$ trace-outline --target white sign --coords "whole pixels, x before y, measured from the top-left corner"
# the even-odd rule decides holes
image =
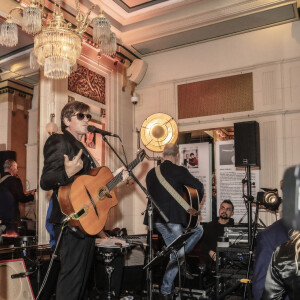
[[[234,206],[234,217],[235,223],[248,223],[247,208],[247,202],[243,196],[243,195],[247,196],[247,182],[242,183],[243,180],[247,180],[247,170],[245,169],[235,167],[235,161],[234,140],[222,141],[216,142],[216,169],[217,191],[217,211],[218,211],[220,204],[223,200],[228,199],[232,201]],[[259,189],[259,170],[254,170],[250,166],[251,180],[251,193],[255,198]],[[253,209],[253,215],[255,210]]]
[[[201,222],[209,222],[211,219],[211,199],[212,195],[211,176],[211,145],[208,143],[197,143],[193,144],[183,144],[179,145],[180,157],[180,165],[184,166],[188,169],[191,174],[202,182],[204,186],[204,196],[201,203]]]

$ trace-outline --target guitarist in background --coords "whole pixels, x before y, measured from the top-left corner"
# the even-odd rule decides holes
[[[56,242],[62,229],[62,223],[66,216],[61,212],[57,197],[59,187],[67,185],[74,181],[76,175],[81,175],[88,174],[91,169],[96,167],[97,163],[81,142],[82,137],[87,133],[88,122],[91,118],[90,107],[84,103],[77,101],[73,101],[65,105],[61,113],[61,127],[63,134],[55,134],[49,137],[44,146],[44,165],[40,181],[41,188],[45,190],[53,190],[53,207],[49,222],[53,224]],[[66,226],[63,231],[59,251],[61,266],[56,289],[56,300],[78,300],[85,299],[87,293],[86,287],[94,254],[95,245],[93,236],[86,235],[76,227]],[[99,237],[104,237],[102,231]]]
[[[34,201],[35,190],[31,191],[25,194],[23,190],[22,180],[18,176],[18,167],[17,162],[11,159],[5,161],[3,166],[4,170],[3,176],[0,180],[0,184],[3,189],[8,193],[8,197],[12,195],[13,201],[13,216],[11,220],[10,218],[11,223],[8,227],[8,229],[12,229],[17,230],[18,222],[20,222],[21,218],[20,214],[19,203],[26,203]],[[3,207],[3,210],[7,210],[7,214],[9,215],[10,205],[12,205],[8,202],[5,202],[9,205],[7,207]],[[14,228],[9,228],[9,226],[16,227]]]
[[[146,182],[148,191],[169,220],[167,224],[160,216],[158,212],[154,209],[153,214],[153,222],[155,227],[161,234],[167,246],[186,231],[185,228],[187,225],[187,212],[171,195],[162,185],[159,181],[153,167],[147,175]],[[168,144],[164,146],[163,157],[163,162],[160,166],[161,173],[168,183],[181,195],[183,194],[183,189],[185,185],[197,190],[200,202],[202,200],[204,192],[203,184],[197,179],[184,167],[176,164],[179,160],[179,150],[177,144]],[[178,272],[177,262],[173,254],[166,268],[161,287],[161,299],[172,299],[173,286],[173,282]],[[184,253],[189,253],[201,238],[203,231],[202,226],[198,224],[195,228],[191,230],[195,233],[187,240],[185,247],[181,249],[178,253],[179,258],[184,258]],[[196,211],[195,211],[188,212],[195,215]]]

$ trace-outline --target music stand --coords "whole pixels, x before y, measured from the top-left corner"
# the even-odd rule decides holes
[[[194,234],[194,232],[189,232],[181,235],[173,241],[170,245],[166,247],[160,252],[158,254],[155,258],[142,268],[145,269],[146,269],[158,264],[161,260],[172,252],[174,251],[176,252],[181,248],[183,247],[186,241],[190,236]]]

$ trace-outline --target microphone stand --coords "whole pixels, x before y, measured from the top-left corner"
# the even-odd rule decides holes
[[[128,172],[130,176],[138,185],[144,193],[145,194],[147,199],[148,199],[148,205],[147,209],[148,213],[148,219],[149,247],[149,262],[151,261],[153,257],[152,250],[153,246],[152,245],[153,223],[153,205],[165,221],[165,222],[169,222],[168,218],[165,215],[151,196],[147,190],[140,182],[133,173],[131,168],[130,170],[129,167],[123,160],[120,156],[112,146],[104,135],[101,136],[103,140],[109,147],[114,153],[125,167]],[[147,295],[147,299],[151,300],[153,299],[152,286],[153,279],[152,276],[152,270],[148,270],[147,277]],[[118,136],[120,140],[121,142],[121,138]]]

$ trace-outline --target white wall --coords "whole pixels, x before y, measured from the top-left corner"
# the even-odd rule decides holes
[[[157,112],[163,112],[171,115],[178,121],[179,131],[188,131],[229,126],[233,126],[234,122],[256,120],[260,123],[260,138],[261,164],[260,187],[279,187],[279,183],[287,166],[300,163],[300,135],[298,130],[300,123],[300,103],[299,99],[300,81],[300,21],[291,23],[195,45],[145,57],[144,59],[148,64],[148,69],[144,79],[138,87],[136,91],[140,96],[141,101],[135,106],[135,127],[140,128],[144,120],[150,115]],[[254,111],[189,119],[178,120],[177,103],[177,85],[186,83],[239,74],[246,72],[253,72]],[[141,233],[141,218],[138,213],[145,208],[145,197],[137,190],[135,194],[135,217],[137,221],[134,229],[136,233]],[[146,162],[140,168],[145,174],[153,163]],[[265,222],[268,224],[274,221],[274,216],[266,216]],[[137,142],[133,138],[134,148]],[[144,177],[140,177],[143,182]]]

